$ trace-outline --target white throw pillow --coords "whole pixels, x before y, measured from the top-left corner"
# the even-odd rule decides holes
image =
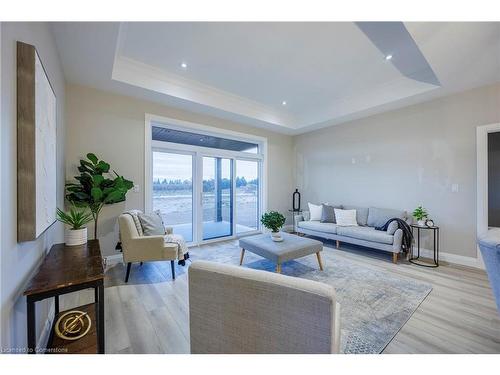
[[[356,210],[352,210],[334,209],[335,213],[336,224],[340,226],[358,226],[356,216]]]
[[[310,219],[308,220],[315,221],[320,221],[322,216],[322,205],[317,205],[310,203],[308,203],[310,215]]]

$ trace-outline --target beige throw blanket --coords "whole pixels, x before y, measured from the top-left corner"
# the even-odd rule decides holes
[[[178,259],[180,260],[184,260],[184,254],[188,253],[188,248],[184,239],[181,235],[171,234],[167,234],[163,237],[165,238],[165,243],[176,243],[178,246]]]

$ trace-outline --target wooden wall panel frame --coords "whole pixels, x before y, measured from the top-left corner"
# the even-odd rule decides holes
[[[37,185],[36,176],[36,94],[35,86],[36,82],[36,60],[37,52],[35,46],[17,41],[17,48],[17,238],[18,242],[31,241],[37,239],[36,219],[37,215],[36,208],[36,189]],[[55,98],[55,93],[52,87],[51,88]]]
[[[34,46],[21,42],[17,42],[17,164],[17,205],[18,221],[17,230],[18,242],[30,241],[36,239],[36,227],[35,223],[36,211],[36,191],[32,187],[36,186],[35,133],[35,50]]]

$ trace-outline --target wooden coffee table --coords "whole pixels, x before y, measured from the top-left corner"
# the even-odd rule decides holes
[[[281,274],[281,266],[283,262],[314,254],[316,254],[320,270],[323,270],[323,267],[320,253],[323,249],[323,243],[319,241],[286,233],[282,233],[284,240],[281,242],[272,241],[270,233],[240,238],[239,245],[241,249],[240,265],[242,265],[244,257],[245,251],[249,251],[253,253],[261,256],[275,263],[276,263],[276,272]]]

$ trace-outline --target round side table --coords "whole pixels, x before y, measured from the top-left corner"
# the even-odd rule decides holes
[[[416,235],[417,250],[417,257],[414,256],[414,247],[412,246],[410,254],[409,262],[419,266],[427,267],[431,268],[435,268],[439,266],[439,226],[433,226],[432,227],[426,226],[422,226],[415,224],[411,224],[411,229],[415,239],[414,233],[416,228],[417,236]],[[433,264],[428,264],[422,263],[418,261],[420,257],[420,234],[421,230],[431,230],[433,233]]]

